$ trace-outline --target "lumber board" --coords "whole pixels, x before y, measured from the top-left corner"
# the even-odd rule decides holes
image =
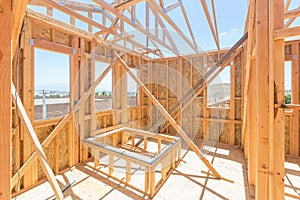
[[[12,20],[11,1],[0,0],[0,5],[1,9],[0,16],[0,23],[1,27],[0,32],[1,37],[0,40],[0,76],[1,82],[0,91],[1,95],[0,100],[0,109],[2,114],[0,116],[0,157],[1,161],[0,168],[0,175],[1,179],[0,184],[0,199],[2,200],[11,199],[11,186],[10,182],[11,172],[11,152],[12,148],[11,143],[11,121],[12,123],[11,104],[12,106],[10,93],[11,87],[11,81],[12,73],[11,75],[12,65],[11,45],[12,35]]]
[[[271,94],[269,101],[270,115],[269,113],[270,119],[269,123],[270,128],[269,155],[269,198],[276,200],[284,199],[284,182],[285,172],[284,168],[285,154],[284,150],[285,140],[285,131],[284,113],[283,109],[275,109],[275,103],[285,103],[284,90],[284,55],[285,57],[284,48],[284,39],[275,40],[272,38],[274,30],[276,30],[284,28],[284,1],[269,0],[269,28],[270,33],[269,37],[271,41],[269,41],[269,64],[271,69],[269,79],[269,90]]]
[[[268,1],[256,1],[256,49],[257,47],[256,56],[256,96],[256,100],[257,110],[256,108],[257,116],[257,124],[256,128],[257,134],[257,145],[256,176],[255,193],[256,199],[269,199],[269,174],[268,176],[269,168],[269,118],[270,120],[269,111],[269,96],[273,94],[269,94],[269,83],[266,79],[269,75],[269,59],[268,61],[269,53],[269,37],[265,35],[269,35],[269,30]]]
[[[299,104],[299,52],[298,43],[294,43],[293,45],[292,43],[292,54],[297,56],[296,57],[296,58],[292,60],[292,102],[290,103],[294,104],[292,105]],[[291,130],[290,128],[290,155],[295,156],[299,156],[299,110],[297,109],[293,109],[293,126]]]
[[[25,12],[27,4],[28,4],[29,0],[15,0],[11,2],[13,2],[13,4],[11,7],[13,8],[12,19],[12,54],[14,55],[17,49],[19,40],[19,35],[23,22],[25,16]]]

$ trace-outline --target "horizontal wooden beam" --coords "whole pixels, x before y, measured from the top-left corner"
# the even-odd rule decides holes
[[[217,122],[222,123],[231,123],[238,124],[242,124],[242,120],[232,120],[226,119],[210,118],[205,118],[199,117],[198,119],[201,121]]]
[[[55,52],[63,53],[64,54],[68,54],[70,55],[74,53],[73,50],[73,48],[68,46],[55,43],[40,39],[31,39],[32,41],[32,45],[37,48],[38,48]]]
[[[275,40],[282,39],[290,37],[299,36],[300,34],[300,26],[296,26],[298,27],[294,27],[285,29],[275,30],[274,33],[274,38]]]

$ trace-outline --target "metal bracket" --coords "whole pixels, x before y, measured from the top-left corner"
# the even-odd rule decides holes
[[[34,39],[30,38],[29,40],[29,44],[30,46],[34,46]]]

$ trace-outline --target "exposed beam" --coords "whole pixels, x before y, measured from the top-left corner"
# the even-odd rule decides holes
[[[248,32],[247,51],[246,64],[245,68],[246,68],[245,78],[244,91],[244,95],[243,114],[243,121],[242,132],[243,138],[245,138],[245,135],[247,120],[245,120],[247,115],[248,107],[248,93],[249,87],[251,59],[252,55],[252,43],[254,27],[255,15],[255,0],[250,0],[249,3],[249,15]],[[242,145],[244,145],[244,141],[245,139],[242,139]]]
[[[282,39],[290,37],[299,36],[300,34],[300,26],[296,26],[298,27],[295,27],[284,29],[275,30],[274,33],[274,39]]]
[[[145,85],[141,82],[139,78],[138,78],[132,73],[130,69],[121,57],[115,52],[114,53],[120,62],[127,72],[138,85],[142,90],[149,98],[162,114],[172,125],[178,132],[181,137],[185,140],[189,146],[196,154],[208,168],[213,174],[215,177],[220,179],[221,177],[220,175],[205,157],[201,151],[186,134],[184,131],[177,123],[169,114],[165,109],[159,102],[151,93]]]
[[[287,12],[291,3],[291,0],[287,0],[285,7],[285,12]]]
[[[149,5],[153,7],[172,28],[178,33],[191,48],[196,52],[198,52],[198,51],[195,47],[191,42],[180,29],[174,22],[154,0],[146,0],[149,4]]]
[[[287,19],[287,18],[291,18],[298,17],[300,14],[300,7],[299,7],[296,9],[290,10],[286,12],[284,17]]]
[[[0,119],[0,157],[1,161],[0,166],[0,175],[1,179],[0,184],[0,199],[2,200],[11,199],[11,186],[10,182],[11,172],[11,164],[12,138],[11,129],[12,115],[11,110],[12,104],[10,92],[11,88],[12,66],[12,54],[11,50],[12,30],[12,18],[11,1],[4,0],[0,0],[0,6],[1,10],[0,17],[0,27],[1,25],[0,33],[1,37],[0,38],[0,78],[1,82],[0,89],[0,108],[1,112]]]
[[[215,5],[214,0],[211,0],[213,14],[214,24],[215,32],[218,43],[219,46],[219,37],[218,28],[216,16]]]
[[[13,2],[13,6],[12,25],[12,50],[13,56],[16,51],[18,45],[19,35],[23,22],[23,21],[25,14],[26,7],[29,0],[14,0]]]
[[[163,46],[167,49],[176,54],[176,53],[173,49],[173,48],[168,45],[167,45],[163,42],[157,38],[149,32],[147,31],[141,26],[137,24],[133,24],[131,20],[132,19],[130,19],[124,15],[121,14],[118,9],[117,9],[113,7],[109,4],[103,0],[93,0],[94,2],[98,4],[102,7],[106,9],[106,10],[110,12],[114,15],[122,20],[132,27],[136,29],[144,34],[155,41],[159,44]]]
[[[286,22],[284,27],[287,28],[294,22],[297,17],[298,16],[300,15],[295,16],[290,18],[289,18],[287,22]],[[299,7],[295,10],[300,10],[300,5]]]
[[[183,15],[187,25],[192,39],[195,47],[197,50],[198,52],[198,47],[193,33],[188,17],[184,6],[181,2],[182,1],[179,1],[180,3],[180,7],[182,11]]]
[[[218,39],[215,33],[216,33],[213,27],[213,23],[212,23],[210,15],[208,9],[207,5],[205,0],[200,0],[201,3],[206,17],[208,23],[212,34],[218,49],[219,51],[220,49],[220,48],[219,44]]]

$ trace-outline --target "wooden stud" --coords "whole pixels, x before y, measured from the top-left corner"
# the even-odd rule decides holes
[[[256,179],[255,189],[256,195],[255,194],[256,199],[269,199],[269,183],[268,179],[269,163],[269,121],[269,96],[271,95],[269,92],[269,84],[268,79],[265,78],[269,76],[269,63],[268,56],[269,37],[265,37],[269,34],[268,11],[268,1],[256,1],[256,41],[257,45],[256,62],[256,101],[257,109],[256,107],[257,119],[257,148]]]
[[[235,120],[235,74],[236,76],[235,69],[235,64],[236,64],[235,62],[233,66],[232,64],[230,67],[230,118],[231,120]],[[235,141],[235,124],[230,124],[230,129],[228,135],[228,144],[233,145],[234,145]]]
[[[149,167],[145,167],[145,171],[144,186],[144,191],[147,193],[149,190],[149,175],[150,171],[149,173]]]
[[[12,103],[10,89],[11,91],[12,63],[11,47],[12,33],[12,18],[11,1],[2,0],[0,3],[0,23],[1,27],[0,32],[1,37],[0,40],[0,76],[1,82],[0,91],[1,95],[0,104],[0,109],[2,114],[0,116],[0,127],[1,131],[0,136],[0,157],[1,161],[0,168],[0,175],[1,179],[0,184],[0,199],[2,200],[11,199],[11,186],[10,182],[11,174],[11,152],[12,148],[11,143],[11,124],[12,120],[11,107]]]
[[[114,156],[110,155],[109,156],[109,175],[113,175],[112,174],[114,171]]]
[[[130,161],[126,161],[126,183],[129,183],[131,179],[131,162]]]
[[[151,177],[149,177],[150,181],[149,179],[150,185],[149,184],[150,189],[149,187],[150,193],[150,197],[153,197],[155,193],[155,168],[150,168],[150,172],[149,176]]]
[[[285,172],[284,168],[285,154],[284,150],[285,140],[285,134],[284,113],[283,109],[275,109],[275,104],[277,103],[281,104],[285,102],[284,91],[284,39],[277,40],[273,40],[272,37],[274,34],[274,30],[276,30],[284,28],[284,1],[269,0],[269,39],[270,37],[269,46],[269,64],[270,68],[269,85],[270,96],[269,101],[269,107],[270,111],[269,116],[270,119],[269,124],[270,128],[269,145],[269,198],[276,200],[284,199],[284,182]]]
[[[298,43],[294,43],[293,45],[292,43],[292,53],[295,57],[292,61],[292,104],[299,104],[299,51],[298,47],[299,45]],[[294,114],[292,118],[293,124],[293,128],[291,129],[290,136],[290,155],[295,156],[299,156],[299,110],[297,109],[293,109],[293,114]]]
[[[144,150],[147,150],[147,137],[144,137]]]
[[[29,21],[25,29],[24,36],[24,44],[26,48],[24,50],[24,55],[23,72],[22,77],[23,75],[23,96],[22,101],[25,108],[27,114],[31,122],[35,121],[34,120],[34,87],[33,83],[34,75],[34,49],[30,44],[30,40],[32,32],[32,25]],[[23,162],[24,162],[28,159],[31,154],[33,150],[31,144],[32,146],[32,143],[28,134],[27,135],[28,132],[24,124],[22,124],[22,129],[23,135],[22,133],[23,141]],[[32,185],[34,181],[32,177],[33,172],[33,168],[24,175],[24,187],[26,188]]]
[[[248,178],[249,182],[252,186],[256,184],[256,148],[257,143],[256,138],[257,138],[256,125],[256,115],[257,115],[255,111],[256,110],[255,89],[256,79],[255,74],[256,76],[255,59],[252,59],[248,67],[249,67],[249,87],[248,94],[249,92],[248,109],[247,107],[249,117],[248,130],[248,150],[247,148],[248,154]]]
[[[158,152],[162,151],[161,150],[161,139],[158,139]]]

